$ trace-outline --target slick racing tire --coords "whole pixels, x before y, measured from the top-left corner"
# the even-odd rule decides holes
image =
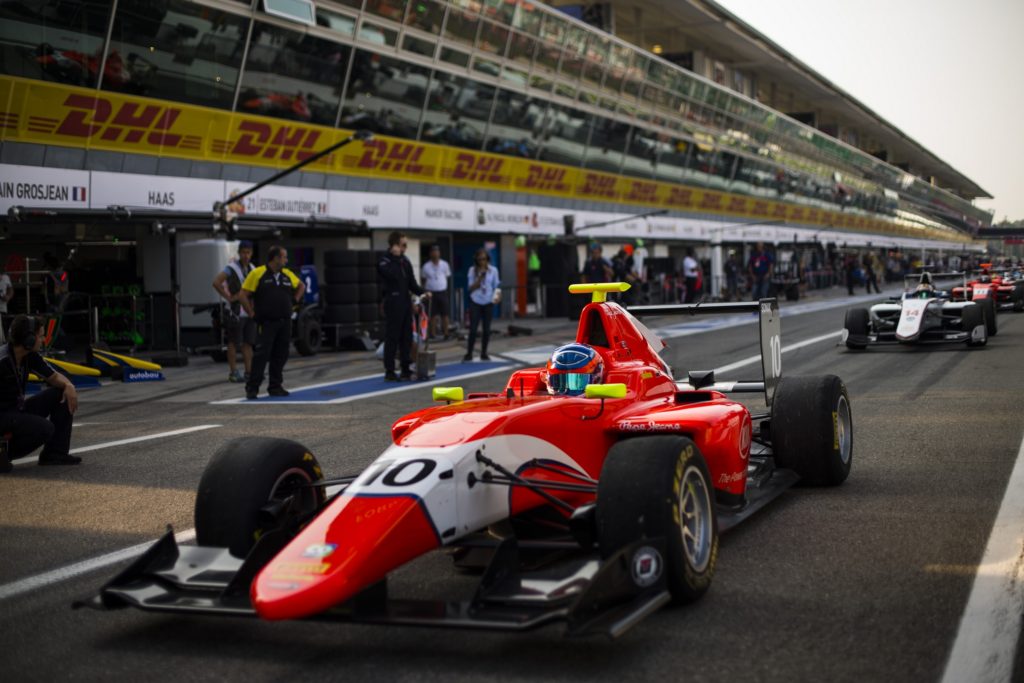
[[[331,268],[339,267],[344,268],[355,268],[358,264],[358,259],[357,252],[348,250],[329,250],[324,253],[324,259],[326,267]]]
[[[328,305],[339,305],[356,304],[360,302],[360,286],[355,284],[346,285],[328,284],[323,286],[321,290],[324,295]]]
[[[315,355],[320,351],[322,343],[322,331],[320,322],[311,314],[305,313],[300,315],[296,323],[296,335],[294,339],[294,345],[297,352],[303,356],[310,356]]]
[[[718,550],[718,535],[713,488],[705,461],[695,444],[688,437],[660,435],[628,439],[615,444],[608,453],[599,478],[596,509],[596,524],[598,543],[602,557],[607,558],[622,548],[643,538],[664,539],[665,563],[667,586],[675,603],[688,603],[699,599],[710,586],[715,569]]]
[[[862,340],[866,339],[869,333],[869,313],[867,309],[861,308],[856,309],[851,309],[846,312],[844,326],[848,333],[846,345],[849,349],[856,350],[862,350],[866,348],[866,344],[857,340]]]
[[[985,307],[985,320],[988,336],[992,337],[996,336],[998,331],[997,312],[998,308],[994,297],[990,296],[982,300]]]
[[[801,483],[816,486],[833,486],[841,484],[847,477],[852,466],[853,452],[852,415],[847,391],[841,379],[833,375],[809,377],[783,377],[778,384],[771,408],[770,434],[774,458],[777,466],[795,471],[801,478]]]
[[[1017,284],[1014,288],[1012,297],[1013,305],[1012,310],[1017,313],[1024,311],[1024,285]]]
[[[977,327],[985,324],[985,310],[981,305],[965,305],[961,313],[961,323],[963,331],[969,334]],[[976,348],[985,346],[987,343],[987,325],[985,338],[979,341],[975,341],[969,337],[967,342],[967,346]]]
[[[197,543],[202,546],[227,547],[235,557],[244,558],[263,534],[283,527],[294,534],[305,520],[324,505],[325,489],[321,486],[309,486],[322,479],[322,472],[316,459],[303,445],[280,438],[246,437],[233,440],[216,452],[205,469],[198,488],[194,514]]]

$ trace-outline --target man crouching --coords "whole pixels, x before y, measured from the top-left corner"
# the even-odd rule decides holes
[[[69,454],[73,415],[77,408],[77,392],[71,381],[51,367],[38,352],[45,338],[45,329],[41,320],[33,316],[17,315],[9,328],[8,343],[0,347],[0,438],[5,442],[7,453],[0,457],[0,472],[9,472],[12,468],[11,461],[24,456],[43,445],[38,465],[73,465],[81,463],[81,458]],[[26,397],[26,388],[30,372],[44,381],[49,387],[30,397]]]

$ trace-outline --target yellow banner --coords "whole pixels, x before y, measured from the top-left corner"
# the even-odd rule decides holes
[[[284,168],[349,135],[351,131],[157,100],[5,76],[0,76],[0,140],[37,143],[220,162]],[[350,145],[310,166],[312,171],[528,193],[599,202],[612,202],[749,219],[837,227],[869,232],[926,237],[934,231],[912,229],[883,220],[718,191],[622,176],[573,167],[380,136],[367,143]]]

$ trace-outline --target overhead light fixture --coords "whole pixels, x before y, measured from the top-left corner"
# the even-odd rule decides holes
[[[662,54],[663,50],[663,48],[661,44],[654,44],[652,48],[652,52],[655,54]]]

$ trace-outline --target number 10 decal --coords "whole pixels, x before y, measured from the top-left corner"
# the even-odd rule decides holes
[[[769,343],[771,362],[771,373],[773,377],[779,377],[781,374],[781,366],[782,360],[781,356],[782,352],[781,345],[781,339],[777,334],[770,337]]]
[[[361,487],[370,487],[380,480],[380,484],[390,487],[405,487],[412,486],[424,480],[436,469],[437,463],[433,460],[421,458],[402,461],[397,463],[392,460],[380,461],[372,465],[367,471],[367,480],[359,482]]]

